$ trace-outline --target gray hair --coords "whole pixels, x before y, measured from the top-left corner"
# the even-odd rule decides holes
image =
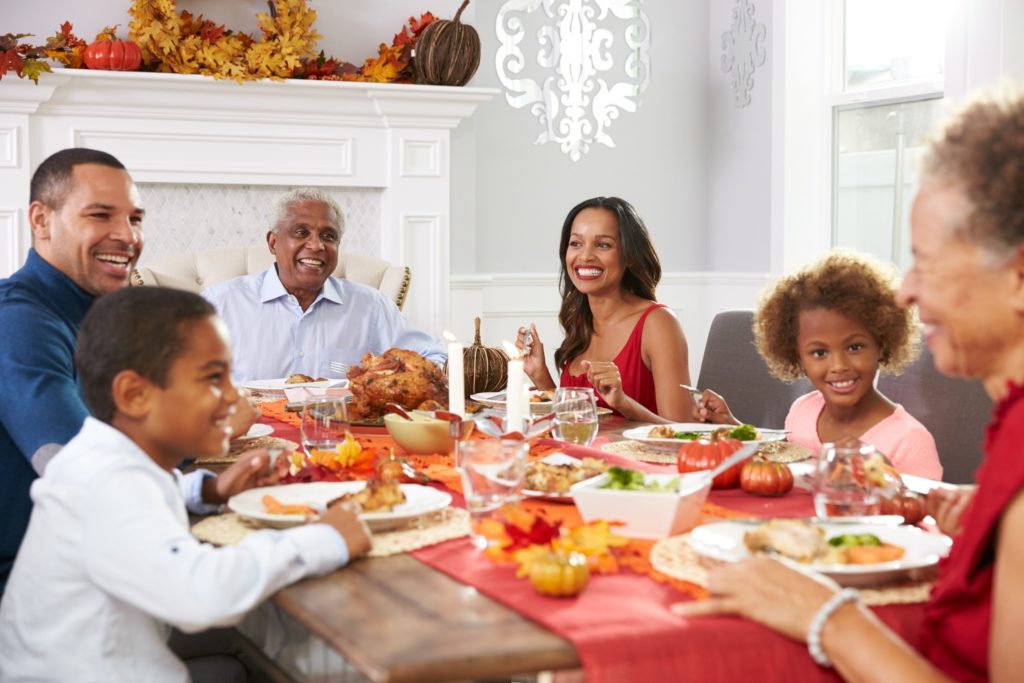
[[[344,234],[345,226],[344,215],[338,203],[325,191],[315,188],[296,188],[289,191],[277,200],[270,231],[276,234],[290,212],[293,205],[301,202],[310,201],[320,202],[326,205],[329,209],[341,235]]]

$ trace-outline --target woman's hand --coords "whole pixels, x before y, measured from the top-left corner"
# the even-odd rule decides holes
[[[236,409],[230,420],[230,424],[233,430],[231,439],[234,440],[244,436],[258,419],[263,415],[255,400],[247,389],[243,388],[238,388],[238,398],[235,404]]]
[[[937,526],[941,532],[952,537],[958,535],[962,528],[962,517],[967,508],[974,497],[977,486],[965,486],[954,489],[934,488],[927,495],[927,511],[935,520]]]
[[[695,407],[693,414],[694,419],[700,422],[719,424],[741,424],[732,414],[724,398],[713,391],[705,389]]]
[[[621,407],[630,399],[622,390],[622,381],[620,373],[614,362],[594,361],[583,360],[582,365],[589,381],[595,390],[610,407],[622,413]]]
[[[674,613],[687,617],[726,614],[739,615],[761,623],[797,641],[805,642],[812,619],[818,610],[839,589],[835,582],[819,575],[813,575],[795,568],[795,563],[766,557],[756,557],[751,559],[726,565],[709,573],[708,589],[711,597],[707,600],[678,603],[671,608]]]
[[[547,368],[543,344],[540,339],[535,325],[531,323],[529,331],[522,327],[517,331],[516,346],[523,354],[524,371],[536,387],[540,389],[554,389],[555,385]]]

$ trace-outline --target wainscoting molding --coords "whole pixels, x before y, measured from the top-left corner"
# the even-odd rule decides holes
[[[513,341],[519,327],[534,323],[549,355],[549,366],[553,367],[551,356],[563,337],[557,318],[560,302],[557,274],[452,275],[450,282],[451,299],[450,312],[451,329],[460,339],[472,341],[473,317],[482,317],[482,342],[490,346],[500,345],[502,339]],[[716,313],[725,310],[755,307],[761,290],[772,280],[772,275],[765,273],[676,272],[664,274],[657,292],[659,301],[669,306],[680,319],[689,344],[689,363],[692,378],[697,378],[710,324]]]

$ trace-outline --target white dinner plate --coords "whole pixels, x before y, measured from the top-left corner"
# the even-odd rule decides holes
[[[884,524],[841,524],[823,523],[818,525],[825,529],[827,539],[840,534],[871,533],[886,543],[902,546],[906,551],[901,560],[870,565],[806,564],[806,568],[828,576],[845,586],[863,586],[879,584],[899,579],[913,579],[924,570],[932,567],[949,552],[952,540],[942,534],[932,534],[911,526]],[[697,553],[715,560],[731,562],[751,557],[743,541],[744,534],[757,527],[749,523],[725,521],[699,526],[692,531],[688,540],[690,545]]]
[[[573,498],[572,493],[568,491],[562,493],[556,492],[549,492],[533,490],[524,488],[521,493],[526,497],[554,502],[567,503],[573,503]],[[563,453],[557,452],[544,457],[540,461],[551,465],[580,464],[581,460]],[[593,478],[602,475],[598,474],[580,481],[588,481]]]
[[[470,395],[470,399],[489,407],[504,409],[506,408],[506,390],[496,392],[481,392]],[[531,414],[546,414],[552,411],[552,401],[548,400],[542,401],[532,401],[529,403]],[[533,390],[530,397],[541,395],[540,390]]]
[[[660,425],[645,425],[623,431],[622,435],[624,439],[663,445],[672,445],[679,446],[688,440],[671,438],[648,437],[648,433],[655,427]],[[666,426],[672,427],[676,432],[696,432],[709,435],[716,430],[729,425],[716,425],[704,423],[674,423]],[[762,441],[771,441],[785,439],[786,430],[755,428]],[[743,443],[755,443],[752,441],[746,441]]]
[[[286,378],[281,378],[277,379],[250,380],[237,383],[240,386],[249,389],[260,391],[266,391],[283,392],[285,388],[295,388],[302,387],[311,388],[320,387],[325,388],[333,385],[342,380],[328,380],[300,383],[286,383]]]
[[[361,481],[347,482],[324,482],[300,483],[250,489],[230,498],[227,506],[241,516],[275,528],[283,528],[301,524],[306,520],[300,515],[284,515],[267,513],[262,502],[262,496],[269,494],[284,504],[300,504],[323,510],[329,502],[343,495],[361,490],[366,484]],[[400,484],[407,501],[388,512],[364,512],[359,516],[375,532],[399,526],[417,517],[443,509],[451,503],[451,494],[430,487],[413,484]]]
[[[270,425],[259,423],[254,423],[246,434],[238,438],[238,440],[244,440],[253,439],[270,435],[275,429]]]

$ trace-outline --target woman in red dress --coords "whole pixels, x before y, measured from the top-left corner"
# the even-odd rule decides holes
[[[819,664],[832,664],[845,679],[860,681],[1018,681],[1024,679],[1024,650],[1018,640],[1024,629],[1024,408],[1024,95],[975,102],[950,124],[930,150],[911,216],[914,263],[899,290],[903,304],[917,306],[937,368],[945,374],[981,379],[997,406],[985,439],[985,459],[977,474],[978,488],[931,496],[929,502],[940,527],[954,538],[951,554],[940,563],[939,574],[925,612],[920,653],[898,638],[849,593],[839,593],[834,583],[812,578],[773,559],[760,558],[732,565],[711,575],[709,600],[681,605],[676,611],[687,616],[731,612],[755,619],[797,640],[807,639],[809,650]]]
[[[580,203],[570,211],[563,225],[560,245],[562,306],[558,317],[566,337],[555,353],[555,363],[561,375],[559,386],[593,386],[599,402],[631,420],[648,422],[680,422],[688,420],[695,406],[689,393],[680,390],[679,383],[689,383],[687,344],[679,323],[670,309],[655,301],[655,289],[661,276],[661,266],[641,217],[629,203],[616,197],[597,197]],[[537,388],[553,389],[556,385],[546,364],[544,349],[533,324],[528,338],[526,329],[520,329],[517,344],[525,352],[524,369]]]

